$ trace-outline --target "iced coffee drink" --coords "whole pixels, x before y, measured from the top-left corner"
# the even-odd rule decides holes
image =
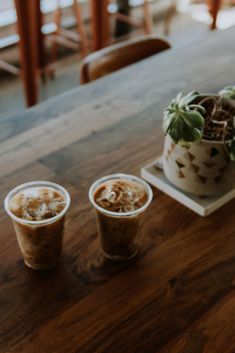
[[[145,211],[152,200],[152,191],[148,184],[141,179],[130,175],[122,174],[115,174],[100,179],[91,186],[89,193],[90,200],[97,212],[98,226],[102,249],[105,256],[111,259],[118,260],[126,260],[135,256],[138,250],[138,242],[140,237],[143,224]]]
[[[20,186],[12,190],[5,199],[5,208],[7,212],[12,219],[19,245],[26,265],[34,269],[46,269],[54,267],[61,258],[64,229],[65,215],[68,209],[70,202],[70,198],[68,192],[62,187],[56,184],[48,182],[31,182]]]

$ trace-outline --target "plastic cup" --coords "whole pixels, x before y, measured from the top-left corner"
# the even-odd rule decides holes
[[[114,174],[103,177],[92,184],[89,191],[89,200],[96,210],[98,227],[102,250],[105,256],[111,260],[122,261],[128,260],[134,257],[138,251],[138,245],[145,216],[146,210],[152,200],[153,195],[150,186],[145,181],[138,177],[126,174]],[[145,188],[148,198],[145,204],[140,208],[136,210],[128,212],[112,212],[101,207],[95,202],[94,195],[101,185],[113,180],[132,181],[141,185]]]
[[[64,230],[65,216],[70,204],[70,194],[61,186],[52,182],[42,181],[35,181],[20,185],[9,192],[4,201],[5,210],[12,220],[20,249],[24,259],[25,264],[29,267],[34,269],[41,270],[52,268],[59,262],[62,254],[62,250]],[[43,220],[33,221],[20,218],[13,214],[9,208],[10,200],[17,194],[31,187],[47,188],[52,189],[60,193],[64,197],[65,203],[65,208],[57,215],[51,218]]]

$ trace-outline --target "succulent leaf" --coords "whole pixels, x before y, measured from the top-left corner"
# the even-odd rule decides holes
[[[196,110],[200,112],[201,114],[205,114],[206,113],[206,109],[202,106],[198,104],[190,104],[190,106],[188,108],[189,112],[191,110]]]
[[[186,123],[190,126],[194,128],[201,129],[203,126],[204,128],[205,121],[201,114],[199,112],[195,111],[190,111],[192,112],[185,112],[184,115],[184,119]]]
[[[190,104],[195,100],[200,93],[193,91],[186,95],[182,92],[180,92],[167,109],[164,117],[163,124],[164,132],[169,134],[175,143],[185,143],[194,142],[198,141],[202,139],[202,133],[205,123],[204,118],[202,115],[205,110],[202,106],[195,104]]]
[[[179,107],[187,106],[188,105],[195,100],[195,99],[198,95],[198,93],[194,91],[193,91],[188,94],[182,97],[179,103]]]
[[[222,89],[222,90],[218,93],[225,98],[230,99],[235,99],[235,85],[233,86],[227,86]]]

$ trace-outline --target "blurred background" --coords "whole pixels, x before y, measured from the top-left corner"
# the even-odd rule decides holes
[[[119,0],[110,2],[108,7],[109,21],[109,39],[111,44],[129,38],[134,38],[144,34],[147,30],[143,24],[149,23],[151,27],[151,33],[164,36],[170,41],[173,47],[181,47],[193,45],[194,41],[202,40],[210,33],[211,29],[224,30],[235,24],[235,0],[223,0],[215,23],[212,23],[212,17],[210,11],[210,6],[213,0],[149,0],[148,13],[144,6],[144,0]],[[84,57],[93,50],[89,0],[78,0],[79,6],[79,16],[74,6],[74,0],[41,0],[41,8],[43,16],[43,32],[45,39],[47,69],[44,74],[40,84],[39,100],[41,102],[79,85],[79,64]],[[1,116],[12,115],[26,108],[21,76],[21,65],[18,45],[19,41],[15,4],[14,0],[0,0],[0,7],[0,102]]]

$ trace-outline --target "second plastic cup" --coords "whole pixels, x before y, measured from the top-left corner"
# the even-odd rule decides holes
[[[31,268],[39,270],[48,269],[53,267],[57,264],[61,257],[64,231],[65,216],[70,204],[70,197],[67,191],[61,186],[55,183],[40,181],[36,181],[20,185],[11,191],[7,196],[4,203],[6,211],[11,218],[14,226],[17,238],[22,255],[23,255],[25,264]],[[9,207],[10,202],[15,195],[28,189],[29,188],[43,188],[56,191],[64,198],[65,206],[61,212],[55,216],[44,220],[34,221],[20,218],[13,214]]]
[[[145,212],[151,202],[153,194],[149,185],[139,177],[126,174],[114,174],[102,178],[93,183],[89,191],[89,197],[90,201],[96,210],[98,222],[98,226],[102,249],[105,256],[110,259],[120,261],[128,260],[134,257],[138,251],[138,244],[144,220]],[[143,206],[136,210],[128,212],[115,212],[109,211],[101,207],[95,202],[94,195],[101,185],[113,180],[130,181],[139,184],[144,187],[147,194],[147,201]]]

